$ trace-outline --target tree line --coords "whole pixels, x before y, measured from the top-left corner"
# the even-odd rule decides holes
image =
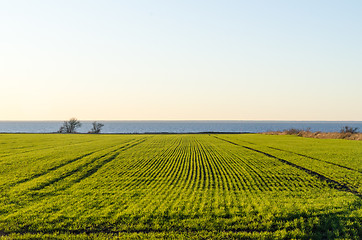
[[[76,129],[82,126],[81,122],[78,119],[74,118],[72,118],[67,121],[64,121],[62,126],[59,128],[58,133],[76,133]],[[94,121],[92,124],[92,128],[91,129],[88,133],[94,134],[98,134],[102,131],[101,130],[104,125],[104,124]]]

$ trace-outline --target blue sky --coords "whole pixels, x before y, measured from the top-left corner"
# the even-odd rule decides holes
[[[0,1],[0,80],[1,84],[0,107],[0,120],[60,120],[76,117],[83,120],[352,120],[362,121],[362,1],[356,1],[76,1]]]

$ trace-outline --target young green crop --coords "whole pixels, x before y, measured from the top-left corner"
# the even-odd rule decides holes
[[[362,150],[360,143],[342,140],[337,144],[330,140],[291,138],[283,136],[245,135],[77,135],[2,134],[0,140],[0,238],[11,239],[90,239],[129,238],[223,239],[227,238],[246,239],[339,239],[359,239],[361,235],[361,171],[353,161],[360,161],[358,155]],[[343,162],[335,156],[350,156]]]

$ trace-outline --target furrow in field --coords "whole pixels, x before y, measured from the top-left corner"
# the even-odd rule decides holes
[[[184,199],[188,199],[188,203],[183,210],[186,216],[192,217],[198,214],[198,210],[201,206],[203,196],[208,193],[203,191],[205,190],[204,186],[209,183],[214,181],[210,179],[214,176],[213,175],[209,167],[206,163],[206,157],[201,150],[198,142],[196,138],[193,138],[192,145],[194,146],[195,156],[191,159],[193,167],[192,172],[196,173],[189,179],[190,183],[185,187],[187,188],[183,191],[187,191],[185,195],[184,194]]]
[[[16,193],[20,194],[25,191],[34,190],[38,190],[50,185],[75,173],[84,166],[88,165],[93,162],[102,157],[106,156],[109,152],[103,155],[94,157],[88,163],[88,157],[92,157],[90,156],[97,153],[95,152],[91,152],[74,159],[72,159],[66,162],[48,169],[39,173],[32,175],[29,177],[10,184],[10,193]],[[67,169],[62,168],[68,168],[68,164],[69,165],[75,164],[82,161],[86,161],[86,163],[81,163],[81,165],[75,168]],[[116,150],[112,150],[112,152]],[[62,172],[58,172],[62,170]]]
[[[209,160],[211,164],[215,171],[219,184],[218,194],[214,197],[220,199],[220,203],[215,206],[214,212],[227,216],[231,215],[230,214],[230,204],[227,200],[229,197],[229,191],[233,188],[231,182],[230,184],[231,178],[230,179],[231,174],[230,169],[225,166],[221,160],[215,153],[215,149],[210,147],[208,143],[202,142],[204,143],[200,143],[200,147],[204,154]]]
[[[149,171],[148,180],[145,184],[147,187],[154,190],[152,193],[153,197],[150,195],[144,199],[150,198],[153,200],[146,202],[139,202],[146,205],[143,205],[145,209],[149,209],[151,213],[161,209],[159,209],[162,204],[169,196],[172,188],[174,187],[170,185],[171,176],[170,176],[175,167],[177,163],[177,158],[174,157],[178,155],[179,148],[181,144],[181,139],[178,139],[176,144],[171,151],[170,151],[163,157],[161,161],[156,161],[157,164],[151,165],[151,171]]]
[[[242,169],[248,172],[254,183],[253,185],[257,187],[252,191],[273,191],[275,186],[281,186],[285,189],[290,189],[289,182],[278,178],[278,175],[272,175],[271,177],[269,171],[267,170],[271,163],[270,162],[266,163],[261,159],[257,161],[250,157],[248,153],[243,153],[242,158],[235,153],[230,153],[228,154],[224,153],[224,155],[228,156],[231,154],[232,158],[241,160],[233,163],[237,165],[242,164]],[[270,178],[277,178],[277,181],[271,181]]]
[[[141,140],[133,141],[121,150],[118,139],[130,139],[123,136],[114,136],[113,140],[96,147],[103,147],[103,150],[58,168],[57,166],[88,152],[89,147],[83,148],[70,158],[71,154],[64,155],[60,164],[58,160],[42,168],[53,169],[49,174],[23,186],[25,191],[34,186],[59,178],[64,174],[69,176],[36,190],[29,191],[28,196],[12,196],[0,195],[0,235],[4,233],[35,234],[31,237],[49,233],[60,238],[60,234],[69,234],[70,238],[125,237],[137,238],[158,236],[162,237],[193,236],[201,238],[227,238],[251,236],[255,238],[303,238],[308,239],[314,236],[303,234],[320,229],[342,225],[346,222],[351,226],[351,232],[359,229],[356,208],[361,206],[354,195],[334,190],[316,176],[280,160],[292,154],[282,154],[255,144],[235,144],[205,135],[159,135],[147,138],[142,144],[130,146]],[[302,158],[295,155],[292,163]],[[323,239],[331,235],[316,236]],[[345,229],[338,228],[340,235]],[[71,174],[79,166],[84,166]],[[352,213],[352,203],[355,207]],[[356,231],[353,236],[359,235]]]
[[[242,173],[242,178],[243,178],[247,177],[247,181],[248,185],[247,189],[251,189],[258,190],[259,188],[264,185],[264,181],[260,176],[260,175],[256,169],[255,169],[257,165],[255,164],[252,165],[247,163],[247,161],[243,160],[238,163],[243,165],[241,167],[238,172],[238,173]],[[224,170],[230,177],[233,173],[233,168],[228,164],[232,162],[232,159],[228,159],[228,160],[221,163],[220,161],[219,165],[222,166],[220,167],[227,166],[230,168]],[[216,155],[217,153],[216,149],[213,150],[207,150],[210,154],[214,154],[216,156],[213,158],[218,159],[218,161],[223,158],[221,154]],[[258,188],[258,189],[254,189],[255,186],[259,187]],[[238,179],[240,182],[240,177]]]
[[[184,142],[184,139],[182,139],[182,145],[180,146],[180,150],[178,154],[175,156],[176,160],[174,167],[173,167],[175,170],[172,176],[170,176],[171,180],[170,182],[170,186],[177,187],[181,184],[182,178],[184,175],[186,171],[183,171],[186,169],[187,159],[189,158],[187,150],[186,150],[188,146],[187,143]],[[178,191],[179,193],[181,192],[179,191]]]
[[[220,217],[225,218],[229,218],[236,209],[231,207],[238,202],[238,200],[245,196],[250,187],[257,184],[250,184],[251,181],[255,181],[255,178],[250,176],[250,171],[246,171],[245,167],[236,170],[234,165],[232,163],[232,159],[227,159],[223,157],[224,152],[220,153],[220,149],[217,149],[212,143],[212,138],[208,137],[204,138],[199,138],[204,152],[207,156],[216,172],[219,180],[219,189],[217,189],[217,193],[211,197],[218,199],[218,203],[214,205],[213,213]]]
[[[245,182],[239,178],[237,178],[239,183],[239,184],[236,184],[235,180],[232,178],[233,174],[233,169],[230,167],[229,162],[230,161],[225,161],[218,153],[218,151],[214,148],[207,147],[206,152],[207,152],[212,155],[212,157],[217,164],[220,165],[221,168],[223,168],[222,174],[226,174],[226,177],[227,175],[229,181],[233,181],[230,183],[228,183],[228,188],[231,189],[240,190],[244,188],[240,185],[240,183]],[[243,173],[246,174],[248,173],[243,168]]]
[[[111,161],[121,153],[119,152],[125,151],[141,143],[146,140],[141,139],[137,140],[132,140],[123,144],[126,144],[120,147],[118,146],[114,149],[110,151],[106,151],[106,153],[99,156],[96,156],[76,167],[65,172],[57,174],[60,176],[50,176],[52,177],[43,182],[39,183],[35,186],[28,189],[23,189],[21,192],[25,190],[32,194],[49,186],[64,180],[73,176],[73,175],[76,177],[64,186],[56,188],[56,192],[57,191],[63,190],[78,182],[79,182],[85,178],[90,176],[96,172],[100,168],[107,163]],[[53,173],[48,171],[41,176]],[[86,157],[81,158],[77,159],[78,161]],[[54,171],[60,168],[56,167]],[[68,164],[61,166],[64,167]],[[106,150],[100,150],[104,152]],[[87,155],[90,156],[91,154]]]
[[[117,156],[120,154],[116,151],[120,149],[116,149],[116,150],[111,151],[101,156],[93,158],[91,161],[72,170],[65,173],[58,177],[52,179],[28,190],[33,191],[35,191],[43,189],[49,186],[65,179],[73,175],[83,171],[86,168],[95,162],[101,159],[105,159],[102,161],[94,167],[90,168],[92,169],[86,170],[86,174],[82,174],[82,176],[77,178],[77,180],[73,181],[74,183],[78,182],[94,173],[96,170],[106,163],[112,160]],[[63,190],[66,188],[62,187],[64,188],[57,189],[57,191]],[[111,154],[115,152],[117,153],[113,154]],[[110,155],[112,156],[108,157],[106,157]]]
[[[105,149],[101,149],[99,150],[87,153],[83,155],[76,158],[72,159],[60,164],[45,170],[39,173],[33,175],[27,178],[22,179],[9,185],[10,187],[15,185],[23,183],[29,181],[33,180],[49,173],[67,165],[77,161],[91,155],[101,151],[107,150]],[[107,149],[111,149],[115,147],[109,147],[111,148],[107,148]],[[102,155],[101,157],[103,157]]]
[[[188,148],[184,148],[184,150],[182,150],[180,145],[177,145],[175,150],[174,150],[164,157],[164,160],[170,162],[169,167],[170,165],[171,169],[164,168],[164,170],[159,170],[160,174],[156,179],[160,179],[162,181],[152,181],[155,183],[147,186],[148,189],[152,189],[148,195],[144,196],[142,200],[138,203],[136,207],[144,209],[148,212],[150,218],[155,214],[165,214],[173,210],[171,206],[178,202],[181,201],[181,202],[185,200],[185,194],[190,195],[185,192],[189,191],[192,197],[193,188],[187,185],[190,184],[194,181],[196,176],[187,175],[188,172],[185,168],[185,171],[180,170],[182,164],[186,168],[189,166],[187,159],[184,158],[186,152],[189,153]],[[175,183],[175,178],[178,177],[179,181]],[[181,173],[183,175],[181,178]]]
[[[35,152],[39,153],[40,151],[47,150],[51,149],[54,150],[65,147],[69,147],[78,145],[82,145],[86,143],[92,143],[97,141],[95,140],[90,140],[88,141],[78,142],[74,143],[61,145],[57,145],[55,146],[54,144],[49,146],[40,148],[36,148],[32,146],[31,146],[27,148],[31,148],[31,150],[28,150],[20,152],[14,152],[16,153],[11,152],[10,154],[5,155],[1,155],[2,159],[3,158],[10,156],[13,157],[17,155],[25,154],[27,155],[30,153]]]
[[[266,191],[279,191],[285,189],[292,190],[290,184],[295,180],[290,178],[290,181],[285,181],[285,178],[281,179],[278,172],[274,172],[274,170],[272,175],[267,169],[275,164],[268,162],[266,165],[262,159],[260,159],[257,161],[250,158],[250,154],[246,152],[237,154],[234,151],[230,152],[224,150],[219,156],[220,159],[227,159],[224,163],[225,165],[229,165],[232,172],[234,172],[233,176],[236,182],[243,183],[244,186],[241,186],[245,192]]]
[[[163,182],[164,190],[161,194],[164,198],[156,209],[155,207],[152,213],[157,214],[157,213],[168,214],[172,211],[172,206],[174,203],[179,201],[178,197],[180,196],[180,187],[177,182],[182,173],[182,164],[184,153],[182,146],[183,139],[181,137],[181,144],[177,146],[177,148],[170,157],[170,167],[168,171],[164,176],[165,181]]]
[[[199,161],[198,155],[197,154],[195,150],[194,141],[193,137],[189,141],[189,146],[185,149],[187,158],[182,160],[186,161],[185,162],[185,171],[181,172],[183,176],[182,177],[182,185],[179,185],[179,186],[176,191],[179,191],[183,193],[179,195],[179,201],[182,203],[180,208],[179,209],[179,216],[184,216],[188,214],[190,207],[190,203],[193,203],[194,191],[193,185],[194,187],[193,181],[196,181],[196,169],[197,161]]]
[[[119,147],[115,150],[107,153],[108,154],[103,155],[99,158],[94,159],[90,162],[75,171],[72,173],[81,172],[81,175],[72,181],[70,184],[63,188],[62,188],[58,190],[63,190],[70,187],[71,186],[82,181],[87,178],[92,176],[94,174],[101,168],[118,157],[121,153],[130,149],[146,141],[146,137],[138,140],[134,142],[131,142],[123,146]],[[85,168],[96,162],[96,164],[87,169]],[[100,161],[95,162],[100,159],[104,159]],[[62,178],[58,180],[61,180],[65,178],[65,177]],[[73,174],[69,174],[70,177]],[[86,169],[83,171],[81,170]],[[108,156],[110,157],[105,157]]]
[[[147,210],[148,213],[152,210],[148,207],[155,205],[156,204],[150,204],[154,201],[159,199],[155,196],[159,197],[166,187],[162,178],[161,172],[164,167],[162,161],[166,161],[174,150],[176,146],[180,144],[178,140],[172,142],[170,146],[158,156],[151,155],[143,161],[140,161],[140,166],[134,166],[137,171],[129,171],[122,174],[122,180],[123,184],[122,191],[129,191],[136,188],[142,191],[148,188],[147,194],[142,197],[141,201],[136,202],[137,208]],[[122,212],[122,214],[127,214],[127,212],[132,211],[132,208],[125,208]]]
[[[234,145],[236,145],[252,151],[257,152],[266,156],[277,160],[288,165],[303,171],[319,179],[328,183],[328,186],[338,190],[343,191],[349,192],[361,198],[362,196],[360,193],[352,189],[348,186],[344,184],[329,178],[319,173],[309,169],[303,167],[291,162],[284,159],[282,159],[270,154],[250,147],[237,144],[237,143],[231,141],[215,136],[214,137],[216,138]]]
[[[303,157],[313,160],[319,161],[322,162],[335,166],[346,169],[351,171],[355,171],[361,173],[362,173],[362,171],[360,170],[351,168],[340,164],[329,161],[324,160],[303,154],[292,151],[287,150],[275,147],[264,145],[266,147],[270,149],[272,149],[283,152],[289,153]],[[257,145],[257,144],[252,142],[238,139],[238,142],[244,142],[253,145]]]
[[[344,167],[345,165],[338,164],[334,164],[330,161],[320,160],[316,158],[309,156],[305,154],[294,153],[293,151],[285,151],[277,150],[281,147],[275,148],[267,146],[262,142],[261,144],[257,145],[250,146],[250,144],[241,144],[246,141],[239,139],[244,136],[240,136],[231,140],[237,143],[254,148],[260,151],[266,152],[275,156],[293,163],[316,172],[331,179],[347,186],[353,190],[361,193],[362,174],[357,170],[350,170],[357,168]],[[308,149],[314,149],[319,150],[314,146],[309,146]],[[358,162],[358,159],[355,160]]]
[[[26,204],[19,202],[17,211],[12,211],[10,215],[14,216],[21,212],[28,211],[25,209],[33,209],[37,206],[41,206],[55,198],[59,193],[63,194],[65,190],[89,177],[98,171],[101,167],[115,159],[120,153],[130,149],[146,141],[146,137],[132,142],[130,142],[125,145],[120,147],[118,145],[117,149],[110,151],[100,156],[92,158],[92,159],[84,164],[79,166],[74,169],[67,172],[58,177],[53,178],[36,186],[29,189],[21,189],[21,192],[17,192],[20,202],[22,198],[28,199]],[[54,183],[58,185],[54,188],[50,188],[49,190],[45,190],[46,188],[54,185]],[[26,197],[27,195],[32,197],[29,199]],[[61,185],[56,183],[61,182]]]
[[[147,186],[153,183],[155,179],[157,174],[161,172],[161,168],[160,170],[159,167],[164,167],[164,159],[168,159],[171,154],[176,150],[176,146],[180,144],[178,140],[172,142],[167,149],[162,151],[160,155],[152,155],[148,157],[142,161],[137,161],[137,164],[132,165],[130,169],[126,169],[121,176],[124,178],[129,178],[131,181],[125,184],[123,190],[126,190],[127,187],[132,187],[135,185],[143,185]],[[136,171],[128,171],[133,169]]]
[[[308,139],[309,145],[308,147],[303,147],[309,154],[295,150],[289,150],[284,148],[293,146],[294,142],[290,144],[284,139],[280,144],[284,144],[284,147],[278,146],[270,146],[271,142],[266,143],[264,139],[261,143],[257,145],[257,149],[268,152],[269,148],[273,154],[278,157],[296,160],[295,157],[301,157],[299,161],[303,161],[304,168],[312,168],[317,167],[318,171],[319,172],[335,180],[343,183],[355,189],[355,188],[361,190],[358,186],[362,183],[362,178],[360,166],[361,158],[356,158],[356,154],[346,155],[340,154],[338,159],[335,154],[331,160],[328,157],[328,151],[325,145],[327,141],[325,142],[322,140],[318,141],[315,139]],[[249,141],[244,141],[244,136],[239,136],[231,141],[237,140],[237,143],[243,142],[251,144]],[[294,141],[298,140],[296,146],[297,149],[300,148],[304,145],[301,145],[302,139],[294,139]],[[343,152],[347,152],[343,147],[345,143],[341,142],[342,145],[339,149]],[[325,152],[322,156],[319,152],[320,157],[312,156],[312,153],[318,156],[319,151]],[[349,156],[355,157],[354,161],[348,161]],[[313,140],[315,140],[317,144],[310,145]],[[337,141],[329,147],[336,146]],[[357,152],[358,146],[354,143]],[[318,146],[324,147],[320,149]],[[353,149],[349,148],[350,152]],[[255,144],[251,147],[255,146]]]
[[[132,159],[135,159],[135,161],[130,161],[121,167],[116,170],[115,178],[119,178],[118,184],[120,187],[119,191],[124,192],[132,192],[136,191],[136,193],[144,188],[151,189],[149,186],[144,185],[148,183],[153,181],[147,176],[139,176],[139,174],[143,174],[149,170],[149,165],[151,165],[154,160],[160,157],[157,153],[158,149],[152,156],[145,159],[141,151],[133,153],[137,154],[131,156]],[[162,151],[160,156],[164,156]],[[141,156],[138,155],[141,154]]]
[[[209,172],[207,165],[202,163],[203,159],[199,153],[198,155],[197,147],[195,144],[195,138],[193,138],[189,141],[189,145],[186,150],[187,154],[187,159],[185,159],[187,163],[186,167],[188,171],[183,173],[184,185],[178,190],[184,194],[180,194],[180,199],[183,203],[180,212],[180,216],[185,216],[190,215],[190,210],[195,200],[191,197],[195,197],[195,191],[199,194],[205,195],[209,193],[207,191],[203,193],[210,185],[210,181]],[[200,189],[195,189],[194,187],[195,185],[191,183],[198,180],[202,182],[199,185]],[[191,174],[196,171],[198,171],[196,175]]]
[[[244,166],[240,166],[240,162],[236,162],[234,158],[228,157],[223,150],[216,147],[218,146],[211,145],[212,151],[207,151],[214,155],[214,159],[218,160],[220,165],[224,168],[225,179],[228,183],[229,187],[228,191],[224,191],[223,195],[224,197],[224,205],[225,211],[222,216],[228,218],[235,214],[239,211],[240,205],[240,200],[247,196],[251,196],[249,192],[250,188],[246,186],[249,181],[245,178],[253,171],[248,171]]]
[[[14,157],[6,160],[0,163],[0,187],[4,192],[16,186],[39,179],[39,180],[45,176],[48,176],[52,172],[64,171],[64,169],[76,165],[80,162],[84,162],[83,159],[87,159],[93,155],[100,155],[101,151],[105,152],[111,150],[117,145],[123,144],[129,140],[129,135],[120,141],[115,138],[106,136],[102,136],[102,139],[108,140],[109,138],[110,141],[88,143],[83,145],[69,147],[65,147],[55,150],[45,151],[41,151],[36,154],[27,155]]]
[[[205,151],[209,153],[217,164],[221,167],[222,171],[222,177],[223,175],[225,181],[227,181],[227,186],[228,190],[239,191],[240,191],[246,188],[242,186],[243,184],[241,183],[245,183],[240,174],[246,174],[246,170],[245,167],[241,167],[234,164],[233,163],[233,159],[225,158],[224,153],[223,151],[221,154],[220,149],[219,149],[215,146],[210,144],[207,144],[209,145],[203,144],[206,145],[205,150]]]
[[[261,158],[259,158],[247,152],[239,152],[234,150],[232,151],[223,151],[223,156],[220,157],[226,157],[230,159],[229,162],[233,162],[235,165],[240,166],[248,173],[253,174],[250,176],[254,179],[260,179],[260,181],[255,183],[258,188],[251,191],[279,191],[283,190],[294,191],[297,186],[299,191],[303,190],[312,179],[306,179],[304,178],[299,180],[299,175],[293,174],[292,178],[284,175],[285,169],[281,173],[278,169],[283,166],[279,161],[275,162]],[[298,186],[294,185],[299,182]],[[248,187],[247,191],[252,188]],[[286,171],[293,170],[291,169]]]
[[[265,146],[271,149],[272,149],[276,150],[293,154],[307,158],[318,161],[326,163],[342,168],[353,171],[358,171],[356,172],[362,173],[362,171],[357,169],[350,168],[346,166],[345,166],[335,163],[328,161],[323,160],[313,157],[303,154],[298,153],[291,151],[285,150],[278,148],[267,146]]]
[[[272,181],[272,174],[266,170],[268,166],[264,166],[264,162],[259,160],[255,161],[251,164],[245,157],[250,157],[249,153],[245,152],[240,155],[231,154],[227,151],[228,147],[220,146],[220,143],[216,144],[211,144],[213,142],[209,139],[205,142],[211,143],[207,145],[207,152],[214,156],[213,158],[217,161],[223,170],[223,175],[228,183],[228,188],[225,194],[224,192],[225,210],[225,216],[229,216],[233,211],[239,211],[234,207],[238,205],[239,201],[238,200],[250,194],[250,197],[254,198],[253,195],[268,191],[280,191],[281,182],[289,182],[284,179]],[[292,192],[292,190],[288,184],[285,188]],[[268,164],[274,164],[269,162]],[[276,190],[275,187],[279,187]]]

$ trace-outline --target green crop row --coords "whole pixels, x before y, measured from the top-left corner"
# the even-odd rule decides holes
[[[362,147],[350,141],[340,140],[339,149],[332,141],[316,139],[313,145],[308,138],[304,147],[302,138],[288,140],[285,136],[240,135],[77,135],[5,134],[0,136],[0,238],[9,239],[91,239],[132,238],[223,239],[227,238],[246,239],[358,239],[362,236],[361,216],[361,174],[357,164],[347,162],[360,161],[358,155]],[[329,154],[341,156],[352,154],[344,162],[320,153],[327,150],[330,143]]]

